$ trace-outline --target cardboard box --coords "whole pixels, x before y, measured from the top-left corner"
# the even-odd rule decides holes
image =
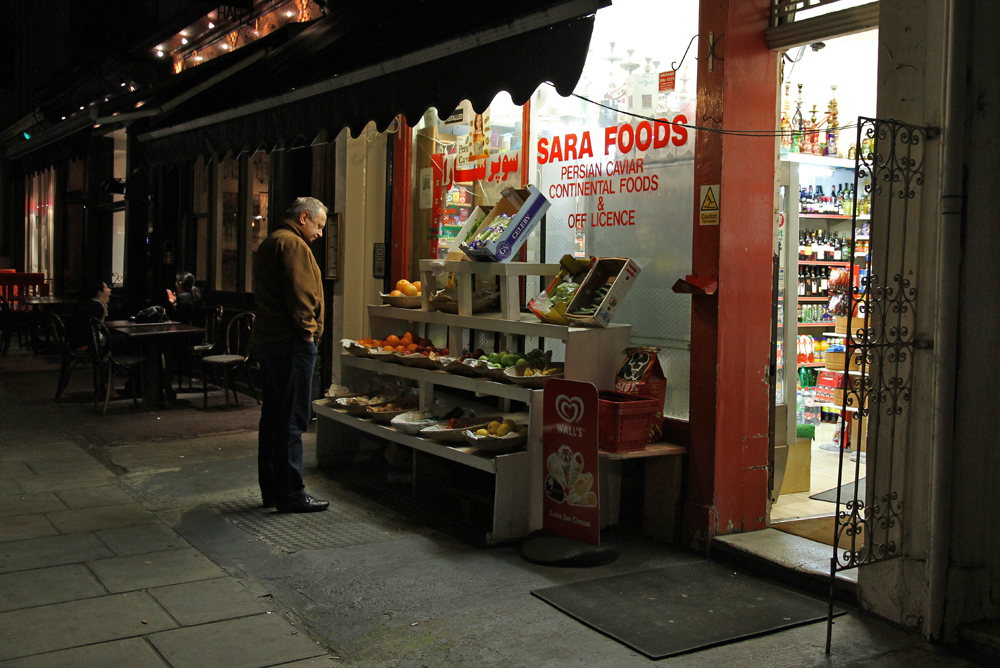
[[[576,325],[606,327],[610,324],[614,314],[641,270],[635,262],[627,258],[599,258],[594,264],[576,292],[573,299],[566,309],[566,316]],[[610,288],[594,314],[583,316],[572,315],[577,309],[588,306],[592,303],[594,293],[607,283]]]
[[[861,371],[859,363],[861,356],[861,352],[856,349],[849,355],[844,352],[836,352],[826,351],[824,363],[826,369],[838,371]]]
[[[849,324],[849,319],[846,317],[837,317],[835,321],[835,333],[844,334],[848,334]],[[863,317],[854,317],[850,319],[850,329],[853,334],[860,329],[864,328],[865,325]]]
[[[471,249],[467,242],[462,242],[459,249],[473,261],[488,261],[507,262],[512,259],[551,204],[534,186],[528,185],[526,189],[518,190],[506,187],[502,192],[503,197],[488,214],[481,226],[489,226],[498,216],[505,214],[511,217],[511,221],[498,239],[486,243],[479,248]]]
[[[462,243],[468,240],[475,230],[479,230],[475,223],[481,216],[487,216],[493,208],[492,206],[481,206],[474,209],[466,220],[462,228],[448,248],[448,252],[445,259],[449,261],[458,261],[471,259],[462,252],[460,247]]]
[[[788,451],[784,473],[779,494],[786,494],[810,491],[811,449],[812,439],[802,438],[787,446]]]
[[[586,261],[576,259],[567,254],[562,257],[560,261],[561,268],[559,274],[555,277],[546,290],[546,294],[550,299],[554,297],[559,286],[569,278],[583,277],[589,268]],[[561,325],[571,325],[570,320],[563,315],[569,304],[565,303],[554,304],[548,311],[543,311],[536,306],[536,300],[532,299],[527,308],[544,322]]]

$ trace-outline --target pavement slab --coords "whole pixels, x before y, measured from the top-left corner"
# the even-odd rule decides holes
[[[115,478],[114,474],[106,469],[99,470],[88,468],[38,476],[28,479],[20,479],[19,483],[27,493],[50,492],[87,487],[106,486]]]
[[[107,595],[106,591],[87,568],[81,564],[68,565],[0,575],[0,612],[22,608],[32,607]]]
[[[95,472],[107,472],[107,469],[101,463],[91,456],[81,451],[79,455],[62,459],[29,460],[25,462],[32,471],[38,475],[45,475],[70,471],[84,470],[91,469]]]
[[[56,512],[47,513],[47,517],[60,532],[67,533],[87,532],[113,528],[158,522],[156,514],[149,511],[141,505],[133,502],[127,505],[122,505],[64,510]]]
[[[16,515],[4,517],[0,517],[0,542],[17,541],[55,535],[59,533],[44,515],[34,514],[32,515]]]
[[[0,517],[5,517],[18,515],[41,514],[66,510],[67,506],[53,493],[35,493],[0,497]]]
[[[0,462],[0,477],[19,479],[20,478],[34,478],[36,474],[25,462],[17,461],[11,461],[7,462]]]
[[[2,668],[107,668],[111,666],[126,668],[169,668],[147,641],[141,638],[131,638],[63,650],[2,662]]]
[[[258,614],[268,611],[264,602],[244,587],[240,582],[233,578],[218,578],[218,579],[154,588],[148,591],[183,627]]]
[[[88,508],[102,506],[121,505],[134,503],[134,499],[119,487],[112,485],[97,487],[92,487],[69,490],[63,490],[56,493],[57,497],[61,499],[68,508],[73,509]]]
[[[191,546],[169,527],[160,523],[156,523],[102,530],[97,532],[98,537],[119,556],[124,556],[169,550]]]
[[[75,563],[114,556],[110,549],[94,535],[89,533],[62,535],[0,543],[0,573],[19,571]]]
[[[143,592],[132,592],[0,613],[0,660],[15,658],[142,635],[175,628],[176,624],[149,595]]]
[[[0,477],[0,497],[5,496],[23,494],[24,490],[17,482],[15,479],[3,477]]]
[[[193,547],[165,551],[105,559],[89,562],[88,566],[109,591],[114,592],[130,591],[180,583],[211,579],[226,575],[226,573]]]
[[[262,668],[327,654],[325,650],[277,614],[263,614],[255,616],[168,631],[150,636],[150,641],[173,668]]]

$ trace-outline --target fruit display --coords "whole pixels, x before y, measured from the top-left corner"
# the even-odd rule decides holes
[[[496,420],[492,421],[485,427],[479,428],[474,432],[476,436],[484,437],[486,436],[505,437],[512,433],[523,436],[527,434],[527,426],[516,424],[513,420],[508,418],[501,422]]]
[[[416,297],[421,296],[422,287],[420,281],[411,282],[406,279],[400,279],[396,284],[395,289],[390,292],[387,296],[394,297],[406,296],[409,297]]]
[[[484,354],[478,357],[480,362],[485,362],[489,368],[505,368],[523,364],[529,364],[528,359],[524,356],[506,351],[502,351],[493,353],[489,355]]]
[[[344,340],[371,350],[404,353],[418,353],[428,357],[432,353],[438,356],[445,356],[449,354],[449,348],[437,348],[430,339],[420,337],[410,332],[406,332],[402,337],[390,335],[384,339],[374,339],[367,337],[357,340]]]

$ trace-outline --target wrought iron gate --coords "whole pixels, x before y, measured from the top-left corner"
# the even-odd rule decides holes
[[[905,411],[912,392],[913,353],[917,346],[915,338],[915,309],[917,290],[913,269],[916,250],[913,219],[919,211],[924,169],[925,129],[892,121],[860,117],[858,122],[852,224],[850,275],[854,288],[847,291],[846,363],[840,428],[841,440],[835,531],[830,575],[831,585],[827,640],[829,654],[833,611],[833,586],[837,572],[899,557],[902,553],[904,509],[902,499],[902,442],[905,437]],[[853,462],[853,494],[843,498],[845,457]],[[868,239],[858,233],[859,220],[865,222],[858,208],[868,209]],[[857,450],[848,449],[847,437],[853,429]],[[869,252],[863,257],[858,255],[859,244]],[[866,482],[864,494],[858,494],[862,478]]]

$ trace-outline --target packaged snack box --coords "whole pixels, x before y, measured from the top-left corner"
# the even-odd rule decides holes
[[[659,347],[629,347],[624,351],[625,359],[615,376],[615,390],[621,393],[654,398],[658,400],[657,409],[650,419],[648,427],[648,442],[658,442],[662,436],[663,420],[663,411],[667,382],[658,359]]]
[[[466,220],[462,228],[449,246],[447,255],[445,259],[449,261],[453,261],[466,260],[471,259],[462,252],[460,247],[462,243],[467,241],[477,233],[481,225],[493,208],[492,206],[481,206],[475,208]]]

